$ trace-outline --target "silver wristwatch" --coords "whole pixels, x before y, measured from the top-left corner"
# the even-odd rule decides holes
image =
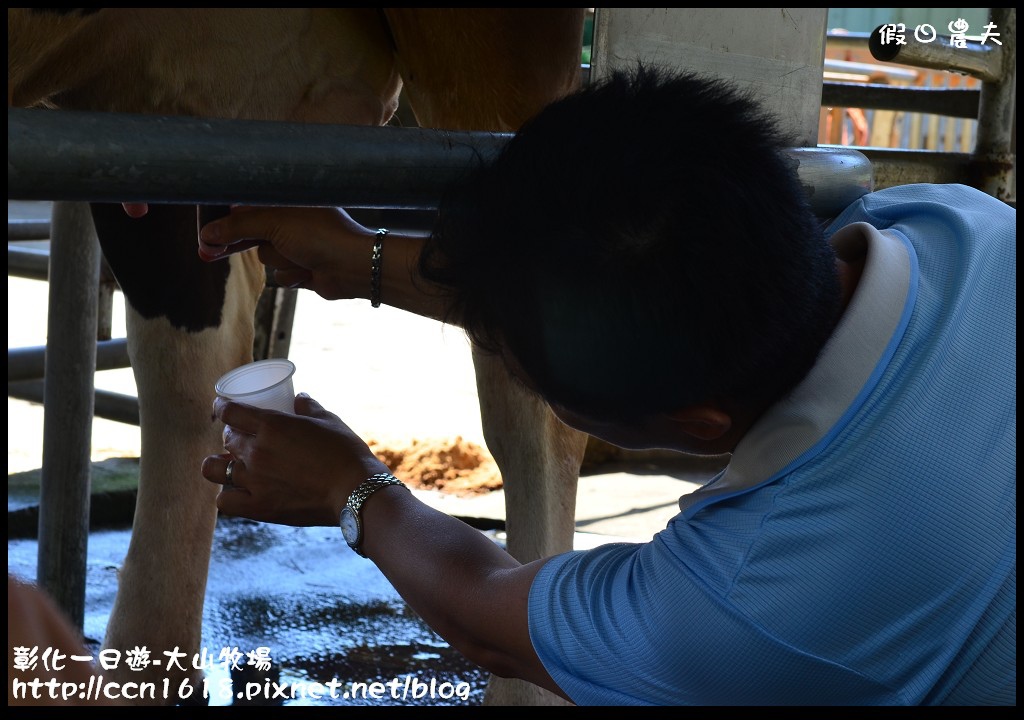
[[[388,486],[397,485],[404,486],[402,482],[390,473],[377,473],[359,485],[350,495],[345,506],[341,511],[339,523],[343,536],[350,547],[361,556],[366,557],[361,549],[363,538],[363,530],[360,511],[363,504],[374,492]]]

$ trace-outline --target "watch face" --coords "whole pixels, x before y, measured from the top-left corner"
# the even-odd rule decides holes
[[[350,546],[354,548],[358,547],[361,533],[359,519],[357,513],[353,512],[351,508],[347,506],[342,509],[340,516],[340,528],[345,539]]]

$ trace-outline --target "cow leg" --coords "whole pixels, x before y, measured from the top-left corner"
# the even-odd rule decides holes
[[[174,690],[186,676],[194,681],[202,674],[191,666],[193,657],[200,649],[204,596],[217,511],[215,501],[218,488],[203,479],[200,469],[204,456],[222,451],[222,426],[212,418],[213,387],[220,374],[252,359],[254,309],[265,274],[254,253],[243,253],[224,263],[205,264],[197,259],[195,206],[152,206],[145,219],[128,219],[119,206],[94,206],[93,211],[104,251],[127,299],[128,348],[138,388],[141,435],[140,480],[131,540],[119,577],[119,587],[104,641],[104,648],[122,651],[118,670],[103,673],[110,681],[155,682],[161,690],[164,677],[170,679],[171,698],[156,696],[156,703],[178,701]],[[122,654],[137,647],[145,647],[161,664],[140,672],[128,670]],[[168,666],[166,652],[182,652],[181,667]]]
[[[547,104],[579,87],[584,8],[471,9],[453,8],[385,8],[407,99],[421,127],[474,131],[512,132]],[[572,549],[576,488],[587,437],[559,422],[545,405],[513,384],[502,364],[489,355],[473,352],[485,440],[501,471],[505,490],[508,549],[522,563]],[[562,699],[527,682],[491,677],[484,703],[500,705],[564,705]]]
[[[573,547],[575,504],[578,475],[588,437],[559,421],[545,404],[513,382],[500,359],[475,350],[474,360],[485,440],[505,479],[504,485],[508,551],[523,563],[569,550]],[[563,700],[531,683],[491,676],[484,698],[485,705],[549,705],[566,704]]]
[[[515,478],[516,482],[504,484],[506,511],[507,550],[518,560],[525,563],[572,549],[575,529],[575,501],[578,476],[588,436],[562,423],[547,405],[513,381],[502,361],[494,356],[474,349],[473,356],[485,441],[503,473]]]

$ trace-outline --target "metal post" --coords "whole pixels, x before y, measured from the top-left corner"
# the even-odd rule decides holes
[[[96,337],[100,250],[88,206],[81,203],[57,202],[53,207],[50,259],[48,329],[45,376],[43,454],[39,511],[38,584],[53,596],[58,605],[78,628],[83,627],[91,477],[91,442],[94,405],[94,378],[96,362]]]
[[[979,106],[977,136],[974,154],[979,168],[979,188],[1002,200],[1016,202],[1015,161],[1015,132],[1016,10],[1012,8],[990,8],[990,18],[998,30],[1002,44],[1002,63],[997,80],[983,83]]]

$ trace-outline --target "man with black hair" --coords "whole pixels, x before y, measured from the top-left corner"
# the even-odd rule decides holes
[[[867,194],[822,230],[784,153],[790,142],[753,100],[722,81],[642,67],[620,72],[550,106],[522,128],[498,157],[447,193],[430,239],[368,230],[337,208],[241,208],[202,229],[199,254],[211,261],[254,246],[282,285],[311,289],[327,299],[364,297],[459,325],[569,425],[622,447],[732,455],[726,470],[680,501],[680,513],[649,542],[612,544],[521,565],[480,533],[416,500],[340,419],[303,394],[293,416],[217,400],[214,413],[225,423],[225,452],[204,461],[203,476],[225,487],[217,502],[223,513],[290,525],[336,525],[355,550],[372,559],[416,612],[455,648],[496,675],[524,678],[579,704],[784,704],[847,705],[1015,704],[1015,209],[962,185],[909,185]]]

